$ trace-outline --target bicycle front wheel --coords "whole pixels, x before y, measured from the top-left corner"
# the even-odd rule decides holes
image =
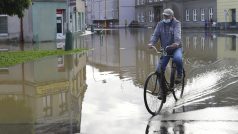
[[[144,102],[147,110],[150,114],[154,115],[158,114],[161,110],[163,105],[163,101],[162,100],[164,99],[158,99],[158,95],[160,90],[161,90],[159,82],[159,75],[156,74],[158,73],[151,73],[147,78],[144,85]]]

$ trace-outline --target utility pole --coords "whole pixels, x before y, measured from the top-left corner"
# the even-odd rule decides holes
[[[65,43],[65,51],[72,50],[72,46],[73,42],[72,44],[73,40],[72,33],[69,28],[70,18],[70,3],[71,5],[70,0],[67,0],[67,10],[66,8],[67,22],[66,20],[67,26],[66,36]]]
[[[67,33],[69,30],[69,26],[70,12],[70,6],[69,8],[70,4],[70,0],[67,0],[67,7],[66,12],[66,16],[67,20],[66,18],[67,28]]]

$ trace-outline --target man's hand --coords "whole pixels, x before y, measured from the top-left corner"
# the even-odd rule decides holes
[[[146,45],[149,46],[147,47],[151,49],[153,45],[150,43]]]
[[[175,48],[173,49],[178,48],[179,45],[175,43],[174,43],[168,47],[173,48]]]
[[[177,44],[178,43],[174,43],[170,45],[165,48],[166,51],[171,50],[173,50],[179,47]]]

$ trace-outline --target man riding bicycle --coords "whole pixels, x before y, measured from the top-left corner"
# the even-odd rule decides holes
[[[153,34],[152,35],[150,41],[151,42],[147,45],[150,47],[155,46],[158,41],[160,38],[161,47],[166,51],[168,55],[172,55],[173,56],[173,60],[176,65],[177,69],[177,76],[175,82],[176,84],[181,83],[182,79],[183,67],[182,59],[181,32],[181,23],[174,17],[174,13],[172,9],[171,9],[168,8],[163,11],[163,15],[164,19],[162,21],[158,22]],[[164,56],[160,59],[161,61],[161,68],[159,63],[157,66],[157,72],[160,72],[160,69],[162,69],[161,71],[165,72],[166,68],[167,65],[171,57],[172,56]]]

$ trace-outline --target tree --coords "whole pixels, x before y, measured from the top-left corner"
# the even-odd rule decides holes
[[[24,10],[29,8],[29,7],[31,4],[31,0],[1,0],[0,5],[0,14],[6,14],[10,16],[17,15],[20,20],[20,40],[22,44],[24,41],[23,28],[23,24]]]

